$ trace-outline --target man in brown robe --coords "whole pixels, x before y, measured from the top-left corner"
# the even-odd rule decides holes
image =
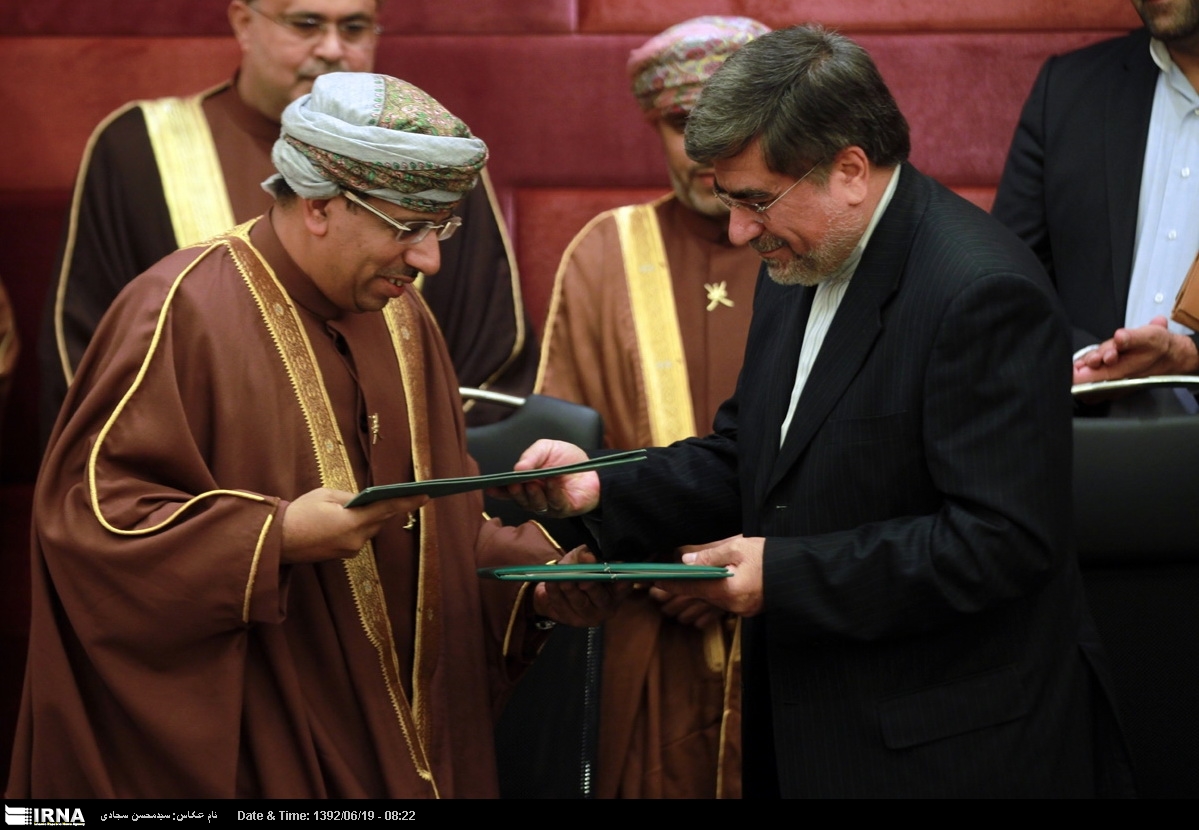
[[[712,193],[712,168],[693,164],[683,151],[683,127],[703,83],[734,50],[769,29],[747,18],[702,17],[673,26],[631,53],[628,67],[635,96],[663,143],[675,192],[650,204],[627,206],[598,215],[573,239],[558,270],[537,384],[538,392],[590,405],[603,415],[607,444],[622,449],[664,445],[707,431],[721,403],[733,394],[749,325],[759,260],[753,250],[733,246],[727,237],[728,212]],[[640,591],[605,624],[597,794],[602,797],[737,797],[740,793],[738,654],[734,617],[715,613],[705,603],[669,601],[663,593]]]
[[[80,358],[106,309],[129,280],[175,249],[200,242],[264,212],[272,203],[258,184],[274,172],[270,157],[283,109],[293,99],[310,90],[313,78],[330,71],[371,71],[379,34],[377,0],[233,0],[229,7],[230,22],[244,55],[234,81],[191,97],[132,102],[114,112],[97,127],[85,151],[68,219],[67,235],[47,305],[40,344],[42,437],[48,436]],[[447,341],[461,384],[522,394],[531,389],[538,352],[522,305],[517,268],[485,172],[484,185],[465,196],[460,207],[465,229],[442,249],[442,280],[419,283]],[[495,407],[469,408],[468,418],[482,422],[500,416]]]
[[[529,653],[532,611],[503,582],[481,586],[475,571],[479,562],[545,562],[557,554],[535,524],[513,529],[484,522],[478,492],[429,501],[417,496],[346,509],[352,493],[370,485],[473,474],[451,360],[412,279],[439,270],[439,239],[457,228],[452,210],[486,161],[486,147],[438,103],[410,84],[380,75],[339,73],[323,76],[283,114],[283,133],[273,153],[281,175],[267,182],[277,199],[267,215],[162,260],[122,291],[84,355],[51,442],[35,493],[32,641],[7,797],[487,797],[496,795],[491,718],[512,666]]]

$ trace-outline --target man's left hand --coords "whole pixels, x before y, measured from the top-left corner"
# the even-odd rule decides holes
[[[714,543],[680,548],[684,564],[724,566],[734,574],[726,579],[662,581],[656,583],[657,587],[676,595],[697,597],[725,610],[746,617],[754,616],[762,611],[764,606],[763,585],[763,559],[765,538],[734,536]]]
[[[1143,327],[1118,329],[1111,338],[1074,362],[1073,384],[1128,378],[1136,378],[1170,374],[1191,374],[1199,371],[1199,353],[1192,338],[1171,332],[1167,328],[1168,322],[1165,317],[1157,316]]]

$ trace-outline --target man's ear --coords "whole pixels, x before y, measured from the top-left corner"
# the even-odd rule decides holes
[[[232,30],[244,54],[248,50],[247,39],[247,30],[253,14],[244,0],[232,0],[227,9],[227,16]]]
[[[856,206],[867,198],[870,174],[872,166],[864,150],[855,144],[838,151],[831,164],[830,183],[840,189],[849,205]]]
[[[322,237],[328,233],[329,226],[328,213],[328,207],[333,199],[306,199],[300,198],[300,204],[306,229],[312,236]]]

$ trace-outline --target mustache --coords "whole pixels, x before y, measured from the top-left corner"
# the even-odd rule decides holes
[[[421,272],[416,268],[406,265],[400,268],[387,269],[378,273],[378,275],[389,278],[398,278],[403,277],[413,279],[417,278]]]
[[[756,238],[750,240],[749,244],[757,253],[769,253],[783,247],[786,243],[779,237],[764,231]]]

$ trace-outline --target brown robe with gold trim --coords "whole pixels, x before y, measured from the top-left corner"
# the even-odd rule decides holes
[[[117,299],[81,363],[39,478],[35,498],[31,646],[8,797],[224,797],[495,796],[492,712],[515,659],[527,646],[508,582],[481,585],[475,571],[478,560],[545,562],[554,552],[535,525],[514,529],[483,524],[479,493],[437,499],[422,509],[416,529],[392,519],[355,559],[293,566],[280,565],[283,516],[290,499],[352,475],[354,486],[472,473],[454,374],[435,324],[417,293],[409,289],[382,314],[340,314],[286,255],[267,218],[243,236],[176,252],[133,282]],[[256,272],[272,290],[255,295],[245,274]]]
[[[75,206],[68,217],[68,240],[57,262],[40,339],[42,438],[50,434],[67,386],[60,349],[65,349],[70,368],[76,367],[101,318],[126,283],[178,247],[142,110],[132,105],[113,115],[91,138],[83,160]],[[462,231],[442,245],[442,271],[424,282],[423,293],[445,336],[461,385],[480,386],[519,395],[530,391],[536,369],[537,345],[522,304],[514,260],[484,186],[469,193],[457,211],[464,219]],[[226,84],[210,93],[201,104],[211,131],[236,222],[243,222],[267,211],[273,199],[261,189],[261,182],[275,173],[270,154],[280,126],[243,103],[232,87]],[[473,424],[503,416],[494,406],[474,406],[468,416]],[[62,325],[61,343],[55,324]]]
[[[595,793],[601,797],[737,797],[740,793],[738,689],[728,701],[720,656],[705,654],[703,633],[664,617],[650,598],[634,595],[605,626],[601,697],[599,761]],[[603,415],[607,444],[624,450],[651,445],[652,441],[641,363],[616,222],[610,212],[597,217],[574,239],[559,268],[545,337],[537,391],[590,405]],[[671,274],[697,428],[707,431],[720,404],[733,393],[750,320],[759,259],[752,250],[730,245],[723,220],[701,216],[668,196],[655,206]],[[724,284],[731,306],[714,300],[706,285]],[[731,710],[726,724],[725,758],[720,759],[722,713],[727,703]]]
[[[593,219],[576,237],[567,250],[557,276],[547,322],[537,386],[542,393],[580,402],[597,409],[603,416],[607,443],[614,448],[629,449],[652,445],[641,364],[617,228],[610,211]],[[670,268],[679,328],[682,336],[697,430],[707,432],[720,405],[733,393],[750,320],[754,288],[760,260],[753,250],[729,244],[723,220],[705,217],[681,205],[672,195],[656,203],[656,211]],[[724,283],[731,306],[712,300],[705,286]]]

